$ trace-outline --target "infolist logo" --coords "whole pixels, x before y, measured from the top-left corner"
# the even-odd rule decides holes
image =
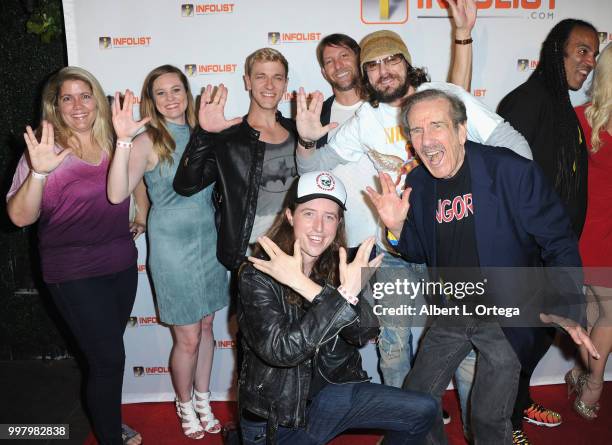
[[[554,11],[556,7],[556,0],[480,0],[475,3],[479,10],[478,15],[478,20],[493,18],[523,19],[544,20],[549,20],[554,19]],[[417,18],[448,18],[448,13],[441,14],[442,10],[446,10],[450,7],[445,0],[417,0]]]
[[[171,371],[171,367],[157,366],[148,367],[140,366],[134,366],[133,371],[134,377],[141,377],[159,375],[169,375]]]
[[[100,36],[99,39],[99,48],[103,50],[126,48],[139,47],[146,47],[151,45],[152,36],[120,36],[116,37],[106,36]]]
[[[181,4],[181,17],[194,17],[194,15],[203,15],[226,14],[234,12],[235,4],[233,3],[201,3],[197,4]]]
[[[231,74],[236,73],[237,69],[237,64],[233,63],[224,63],[220,64],[188,64],[184,65],[184,69],[185,73],[188,77],[192,77],[200,75],[225,74]]]
[[[409,17],[409,0],[360,0],[360,15],[362,23],[367,24],[401,24],[407,22]]]
[[[111,49],[112,47],[112,40],[110,36],[101,36],[103,37],[99,37],[99,48],[104,50],[107,49]]]
[[[319,41],[321,38],[321,32],[267,32],[268,40],[268,44],[273,45],[283,44],[290,43],[306,43],[315,41]]]
[[[234,349],[236,348],[236,344],[235,340],[229,339],[225,339],[227,340],[217,340],[215,341],[215,345],[217,349]]]
[[[538,60],[522,59],[518,59],[517,62],[517,71],[530,71],[535,70],[539,62]]]
[[[194,5],[192,4],[182,4],[181,7],[181,16],[184,17],[193,17],[194,15]]]

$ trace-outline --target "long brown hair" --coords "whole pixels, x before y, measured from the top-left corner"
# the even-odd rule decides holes
[[[156,68],[149,73],[144,81],[141,93],[140,113],[141,117],[151,117],[150,122],[145,126],[150,136],[153,143],[153,149],[158,156],[160,162],[172,163],[172,154],[176,148],[176,144],[169,131],[164,118],[156,108],[153,91],[153,84],[156,79],[165,74],[176,74],[179,78],[185,90],[187,98],[187,108],[185,112],[186,121],[191,129],[196,125],[196,119],[194,102],[187,77],[177,68],[171,65],[163,65]]]
[[[344,211],[339,205],[339,221],[335,237],[331,244],[328,247],[316,260],[311,271],[310,278],[314,281],[320,284],[326,283],[335,286],[340,285],[339,266],[339,251],[340,247],[346,248],[347,246],[344,219]],[[292,255],[295,239],[293,228],[286,215],[287,209],[294,215],[296,209],[299,204],[295,202],[296,191],[298,180],[296,179],[288,192],[284,209],[276,218],[266,235],[286,253]],[[290,304],[301,306],[303,301],[302,297],[289,288],[285,288],[285,297]],[[252,256],[261,258],[266,256],[265,252],[258,243],[253,251]]]
[[[81,81],[90,87],[97,106],[97,112],[91,134],[92,142],[96,143],[108,154],[112,154],[113,138],[110,107],[103,90],[96,78],[90,72],[78,67],[68,66],[60,70],[49,79],[44,88],[42,96],[42,119],[47,121],[53,125],[56,144],[66,149],[70,140],[70,148],[74,149],[76,155],[80,157],[82,148],[78,140],[74,137],[74,133],[65,123],[59,111],[59,96],[62,85],[68,80]]]

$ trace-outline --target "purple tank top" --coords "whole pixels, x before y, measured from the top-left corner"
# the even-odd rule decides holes
[[[101,164],[97,165],[89,164],[70,154],[59,167],[48,176],[44,189],[40,216],[38,221],[39,245],[43,276],[46,283],[56,283],[110,274],[124,270],[136,262],[137,252],[129,230],[129,198],[119,205],[113,205],[108,201],[106,193],[106,181],[109,162],[107,154],[103,152]],[[29,174],[29,167],[25,157],[21,157],[7,200],[16,192]]]

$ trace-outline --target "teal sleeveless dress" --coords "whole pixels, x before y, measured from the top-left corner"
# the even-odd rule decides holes
[[[228,279],[226,269],[217,261],[216,254],[217,234],[214,221],[214,209],[211,196],[213,184],[191,197],[181,196],[174,191],[172,184],[177,168],[190,136],[190,131],[188,125],[179,125],[167,122],[168,127],[176,145],[175,151],[172,155],[173,163],[161,162],[152,170],[145,173],[144,177],[151,204],[148,216],[147,230],[148,242],[148,263],[161,321],[173,325],[183,325],[195,323],[203,317],[229,305]]]

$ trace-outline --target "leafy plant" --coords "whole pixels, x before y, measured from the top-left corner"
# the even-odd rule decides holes
[[[48,43],[62,34],[62,12],[59,0],[41,0],[37,8],[32,13],[26,24],[27,33],[35,34],[39,36],[42,42]]]

